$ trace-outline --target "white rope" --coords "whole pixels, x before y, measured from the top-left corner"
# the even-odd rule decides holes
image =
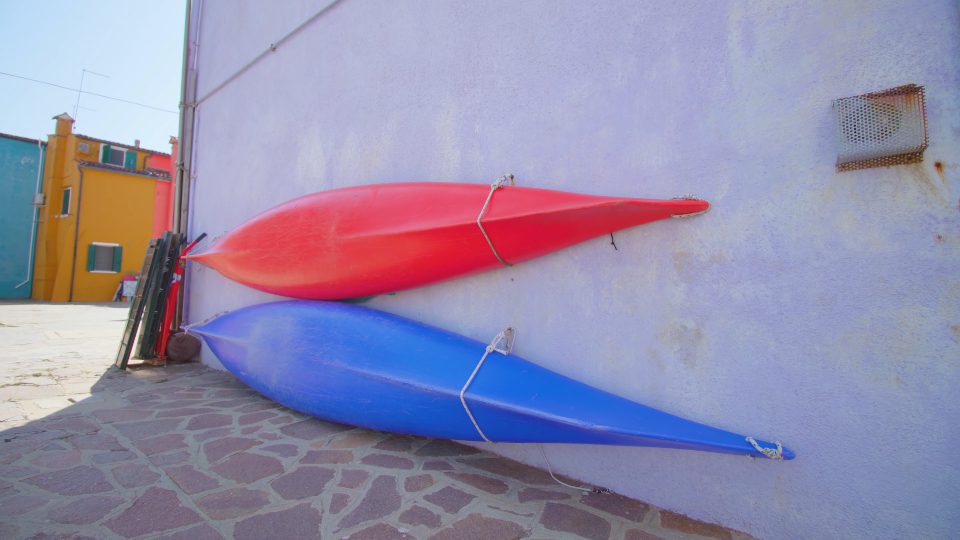
[[[512,264],[505,261],[497,251],[483,226],[481,220],[487,210],[495,191],[503,187],[508,183],[511,185],[515,185],[514,175],[508,174],[500,177],[498,180],[491,184],[491,188],[486,200],[477,218],[477,224],[490,248],[498,260],[505,266],[512,266]]]
[[[680,219],[693,217],[705,214],[709,211],[710,207],[708,205],[708,208],[702,211],[693,213],[685,214],[671,214],[671,218],[676,218]],[[695,196],[691,194],[685,194],[685,195],[674,197],[670,200],[701,200],[700,198]]]
[[[513,328],[509,327],[497,334],[486,348],[484,353],[466,382],[460,391],[459,396],[464,409],[474,426],[476,430],[483,440],[489,443],[494,443],[484,433],[471,411],[465,399],[465,393],[475,378],[490,353],[495,352],[505,355],[509,354],[512,348],[514,342],[515,336]]]
[[[203,325],[229,312],[228,310],[224,310],[214,314],[197,323],[193,323],[187,324],[182,326],[184,332],[189,334],[192,328]]]
[[[776,449],[761,447],[754,438],[748,436],[745,440],[752,445],[755,450],[770,459],[775,460],[783,460],[783,448],[780,441],[773,441],[776,445]]]
[[[610,493],[608,489],[598,487],[590,488],[583,486],[575,486],[562,481],[553,472],[552,467],[542,444],[537,444],[547,466],[548,472],[550,475],[557,483],[567,487],[573,489],[588,493]]]

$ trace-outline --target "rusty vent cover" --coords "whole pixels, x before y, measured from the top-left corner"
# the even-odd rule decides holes
[[[914,163],[922,161],[924,151],[928,145],[923,87],[911,84],[888,90],[834,100],[833,104],[836,114],[838,149],[837,172],[867,168]]]

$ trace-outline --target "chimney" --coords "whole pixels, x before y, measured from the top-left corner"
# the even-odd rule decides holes
[[[139,139],[135,139],[135,146],[136,148],[140,148],[141,141]]]
[[[72,134],[74,120],[68,113],[63,113],[52,118],[57,121],[56,124],[55,135],[60,136],[66,136]]]

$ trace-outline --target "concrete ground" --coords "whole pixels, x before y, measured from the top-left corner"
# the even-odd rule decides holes
[[[125,305],[0,303],[0,538],[178,538],[194,540],[229,538],[471,539],[486,540],[525,538],[651,539],[748,538],[741,533],[704,523],[614,494],[582,492],[560,485],[546,472],[448,441],[388,434],[319,421],[290,410],[259,396],[229,375],[197,364],[136,368],[123,373],[111,368],[128,310]]]

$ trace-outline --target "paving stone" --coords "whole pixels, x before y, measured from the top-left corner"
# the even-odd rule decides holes
[[[33,465],[48,468],[65,468],[77,465],[81,462],[81,453],[77,450],[70,450],[68,451],[54,451],[41,453],[29,461]]]
[[[41,469],[33,467],[28,467],[9,465],[0,466],[0,478],[7,479],[19,479],[43,472]]]
[[[207,394],[209,398],[226,398],[245,397],[250,396],[253,392],[249,389],[245,387],[233,389],[232,388],[216,390]]]
[[[276,413],[269,411],[260,411],[241,415],[238,419],[238,424],[242,426],[245,425],[256,423],[275,417]]]
[[[0,522],[0,538],[19,538],[19,527],[11,523],[4,523]]]
[[[202,450],[209,463],[214,463],[229,455],[239,451],[243,451],[258,445],[260,441],[251,438],[231,437],[225,437],[225,438],[213,440],[204,444]]]
[[[270,485],[277,494],[288,500],[294,500],[317,496],[322,493],[326,485],[335,475],[335,470],[319,467],[305,466],[296,469],[273,480]]]
[[[167,434],[136,441],[134,445],[146,455],[151,455],[163,453],[186,447],[187,446],[184,440],[184,435],[180,434]]]
[[[69,443],[76,448],[82,450],[122,450],[124,448],[114,436],[103,433],[95,433],[97,434],[81,435],[69,438]]]
[[[604,511],[617,516],[637,522],[642,522],[649,509],[648,505],[642,502],[631,499],[615,493],[602,493],[591,492],[583,494],[580,498],[580,503],[590,507]]]
[[[286,539],[307,539],[320,537],[319,527],[321,522],[320,512],[313,508],[307,502],[286,510],[253,516],[245,519],[234,526],[234,537],[238,540],[261,540],[269,538]]]
[[[191,509],[184,507],[175,492],[157,487],[151,487],[128,508],[119,515],[106,522],[105,526],[121,536],[132,537],[174,529],[197,523],[202,520],[201,516]]]
[[[72,533],[48,533],[41,531],[29,537],[27,540],[99,540],[90,536]]]
[[[95,464],[107,464],[128,461],[138,458],[135,454],[126,450],[110,450],[112,451],[102,452],[95,454],[91,457],[91,462]]]
[[[161,419],[138,422],[126,423],[119,423],[114,426],[116,430],[126,437],[132,440],[136,440],[148,438],[158,435],[168,433],[176,430],[181,423],[181,419]]]
[[[665,538],[649,532],[639,529],[630,529],[625,532],[624,536],[624,540],[665,540]]]
[[[350,426],[322,421],[317,419],[311,418],[287,425],[280,429],[280,432],[286,436],[304,440],[313,440],[328,437],[333,434],[352,429],[354,429]]]
[[[424,462],[421,468],[426,471],[443,471],[454,470],[455,468],[453,465],[445,461],[433,460]]]
[[[540,485],[547,485],[555,483],[551,476],[546,472],[527,465],[500,457],[483,457],[485,458],[465,459],[457,460],[461,463],[491,473],[515,479],[527,484]]]
[[[117,482],[122,486],[128,488],[133,488],[152,484],[160,478],[160,475],[150,469],[147,465],[140,463],[126,463],[113,468],[111,472]]]
[[[439,439],[433,439],[415,452],[416,455],[426,457],[449,457],[473,455],[481,452],[475,448],[470,447],[447,440]]]
[[[195,431],[214,428],[229,426],[233,425],[233,420],[232,416],[216,413],[209,413],[192,417],[187,424],[184,429],[191,431]]]
[[[268,446],[260,447],[257,451],[267,452],[278,455],[282,457],[292,457],[299,454],[299,449],[297,446],[290,444],[274,444]]]
[[[341,472],[341,478],[338,484],[341,487],[352,489],[356,488],[363,484],[369,477],[369,473],[363,470],[347,469],[343,469]]]
[[[223,536],[208,524],[204,523],[176,533],[163,535],[163,540],[223,540]]]
[[[248,516],[253,514],[269,504],[269,497],[265,492],[244,487],[239,487],[206,495],[197,500],[197,506],[211,518],[219,520],[236,518]]]
[[[529,531],[517,523],[484,516],[474,513],[433,535],[429,540],[514,540],[529,536]]]
[[[209,401],[205,404],[209,407],[222,410],[241,406],[250,403],[252,396],[244,398],[239,398],[215,401]]]
[[[80,495],[100,493],[113,489],[101,470],[85,465],[81,465],[73,468],[48,472],[25,479],[25,482],[50,492],[62,495]]]
[[[472,495],[450,486],[445,486],[437,491],[423,497],[423,499],[428,501],[440,507],[449,514],[455,514],[477,497]]]
[[[484,475],[472,473],[450,472],[446,472],[448,476],[472,486],[483,491],[493,494],[502,494],[507,492],[508,488],[507,484],[500,480]]]
[[[241,407],[237,408],[237,412],[242,413],[247,413],[266,410],[271,410],[276,409],[281,406],[277,404],[269,401],[260,400]]]
[[[353,462],[353,453],[346,450],[312,450],[307,452],[305,456],[300,461],[301,464],[343,464]]]
[[[416,492],[421,491],[433,485],[435,481],[431,474],[422,474],[411,476],[405,479],[404,486],[405,491],[410,492]]]
[[[415,505],[401,513],[398,519],[401,522],[413,526],[423,525],[432,528],[436,528],[440,526],[441,522],[440,516],[428,509],[418,505]]]
[[[18,494],[5,498],[0,505],[0,516],[5,517],[14,518],[30,512],[44,505],[51,500],[51,498],[32,495],[22,495]]]
[[[374,448],[381,450],[397,452],[408,452],[412,447],[414,439],[408,436],[400,435],[393,435],[381,441],[374,446]]]
[[[550,502],[545,505],[539,522],[549,530],[572,534],[592,540],[605,540],[609,538],[611,531],[611,525],[607,520],[578,508],[565,504]]]
[[[414,468],[414,462],[407,458],[386,454],[370,454],[365,456],[361,460],[362,463],[379,467],[410,470]]]
[[[335,449],[350,449],[368,446],[373,443],[377,442],[383,438],[383,434],[378,432],[373,432],[366,430],[357,430],[345,434],[331,441],[328,446]]]
[[[275,458],[244,452],[232,455],[210,469],[223,477],[239,483],[251,483],[266,477],[283,472],[283,465]]]
[[[343,510],[349,503],[350,499],[349,495],[342,493],[334,493],[332,496],[330,506],[330,514],[337,514]]]
[[[225,428],[218,428],[212,429],[198,433],[193,436],[194,441],[198,442],[202,442],[217,438],[223,437],[232,433],[233,431],[232,427],[227,427]]]
[[[401,504],[401,498],[397,488],[395,477],[383,475],[375,478],[357,507],[340,521],[338,525],[341,529],[349,528],[371,520],[382,518],[398,510]]]
[[[682,532],[688,534],[692,534],[725,540],[732,540],[732,534],[729,530],[717,525],[696,520],[680,514],[668,511],[660,511],[660,522],[662,527]]]
[[[290,424],[297,421],[294,417],[287,415],[283,415],[275,417],[267,421],[271,424],[279,426],[283,425]]]
[[[46,423],[45,429],[54,429],[72,432],[78,434],[89,434],[99,432],[100,426],[92,420],[80,417],[72,417],[57,420]]]
[[[103,409],[91,412],[100,422],[109,424],[119,422],[128,422],[146,419],[152,417],[154,412],[149,410],[127,409]]]
[[[212,489],[219,486],[219,482],[204,473],[197,470],[191,465],[187,464],[164,469],[164,471],[184,492],[191,495]]]
[[[185,450],[181,450],[175,452],[150,456],[148,458],[151,463],[159,467],[166,467],[171,465],[175,465],[187,462],[192,460],[193,456],[191,453]]]
[[[407,533],[401,531],[392,526],[384,523],[380,523],[366,528],[353,534],[346,538],[346,540],[413,540],[414,537]]]
[[[69,524],[88,524],[96,522],[124,503],[124,498],[112,496],[86,496],[51,510],[48,514],[50,520],[60,523]]]
[[[524,488],[519,491],[518,496],[519,502],[524,503],[529,501],[552,500],[562,500],[571,498],[569,494],[555,491],[551,491],[534,488]]]
[[[207,407],[180,407],[176,408],[163,410],[156,413],[156,418],[177,418],[215,412],[215,409]]]

